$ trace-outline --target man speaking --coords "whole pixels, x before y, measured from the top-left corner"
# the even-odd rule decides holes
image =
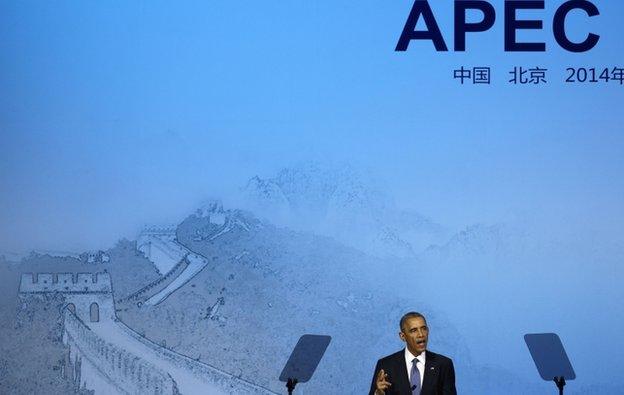
[[[377,363],[370,390],[369,395],[456,395],[455,380],[455,374],[452,360],[444,356],[426,350],[427,346],[429,330],[424,316],[416,312],[408,312],[401,318],[399,336],[407,344],[405,349],[381,359]]]

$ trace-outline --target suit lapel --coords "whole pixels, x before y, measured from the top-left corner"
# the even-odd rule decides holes
[[[395,378],[396,383],[393,384],[396,385],[395,390],[400,394],[410,394],[412,393],[409,381],[405,359],[404,351],[399,352],[401,353],[397,353],[397,357],[395,361],[396,367],[396,372],[397,376]]]
[[[439,368],[437,363],[436,354],[426,351],[426,355],[425,370],[424,375],[421,392],[423,394],[431,392],[431,390],[435,388],[435,383],[434,378]]]

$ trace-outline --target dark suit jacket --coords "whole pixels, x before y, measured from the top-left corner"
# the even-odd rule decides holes
[[[422,386],[421,395],[456,395],[454,366],[452,360],[442,355],[426,351],[425,371]],[[385,391],[385,395],[412,395],[406,366],[404,350],[398,352],[378,360],[375,370],[371,387],[369,394],[374,395],[376,386],[376,378],[379,371],[383,368],[388,377],[388,381],[393,385]]]

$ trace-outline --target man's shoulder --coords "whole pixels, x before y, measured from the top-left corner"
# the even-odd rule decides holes
[[[404,349],[394,353],[381,358],[379,361],[381,363],[386,363],[388,362],[400,360],[404,358]]]
[[[426,356],[427,360],[435,361],[440,364],[446,365],[448,364],[452,364],[452,359],[441,354],[435,353],[428,350],[427,349],[427,354]]]

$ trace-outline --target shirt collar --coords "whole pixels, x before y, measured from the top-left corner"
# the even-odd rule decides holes
[[[420,355],[416,356],[414,355],[409,351],[407,347],[406,347],[404,352],[406,364],[407,366],[411,366],[413,359],[416,358],[424,365],[426,361],[426,351],[423,351]]]

